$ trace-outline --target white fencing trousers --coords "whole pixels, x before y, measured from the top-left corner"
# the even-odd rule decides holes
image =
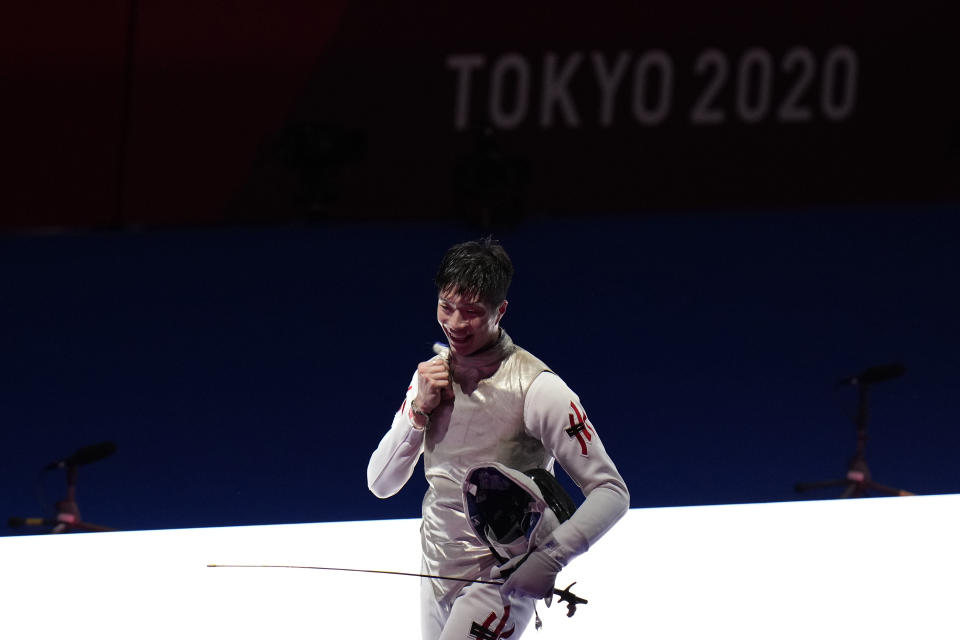
[[[437,602],[429,579],[422,579],[421,584],[421,627],[423,640],[483,640],[518,639],[533,617],[535,600],[528,598],[511,598],[509,604],[505,606],[498,585],[470,583],[460,591],[451,604]]]

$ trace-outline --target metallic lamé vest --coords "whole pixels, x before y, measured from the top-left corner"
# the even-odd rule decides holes
[[[454,384],[455,399],[439,406],[434,412],[424,442],[425,473],[429,486],[423,501],[422,539],[424,572],[436,575],[469,578],[486,578],[495,561],[488,547],[477,539],[464,515],[462,484],[468,469],[482,462],[499,462],[513,469],[552,468],[554,460],[538,439],[525,434],[523,418],[525,394],[538,374],[550,370],[544,363],[521,348],[515,347],[493,375],[480,381],[473,393],[466,395],[458,384]],[[432,580],[434,592],[438,600],[451,601],[463,586],[461,582]]]

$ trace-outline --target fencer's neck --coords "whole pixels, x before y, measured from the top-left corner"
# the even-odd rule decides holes
[[[454,379],[462,388],[465,393],[472,393],[480,380],[490,377],[497,371],[502,361],[512,353],[516,348],[512,340],[501,327],[498,339],[482,349],[469,355],[450,353],[450,362]]]

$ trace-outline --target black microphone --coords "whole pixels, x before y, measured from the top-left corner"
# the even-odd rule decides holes
[[[873,384],[893,379],[901,376],[905,373],[906,369],[904,365],[900,363],[891,363],[893,364],[880,365],[869,368],[857,375],[845,378],[838,383],[838,386],[851,385],[853,386]]]
[[[79,466],[95,462],[112,455],[116,452],[116,444],[108,441],[80,448],[69,457],[49,463],[43,470],[48,470],[70,466]]]

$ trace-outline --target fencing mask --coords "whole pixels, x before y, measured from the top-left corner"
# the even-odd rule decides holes
[[[463,487],[464,509],[473,532],[490,547],[500,562],[527,553],[542,543],[559,524],[569,518],[577,507],[549,471],[536,468],[525,473],[492,462],[473,467],[467,472]]]

